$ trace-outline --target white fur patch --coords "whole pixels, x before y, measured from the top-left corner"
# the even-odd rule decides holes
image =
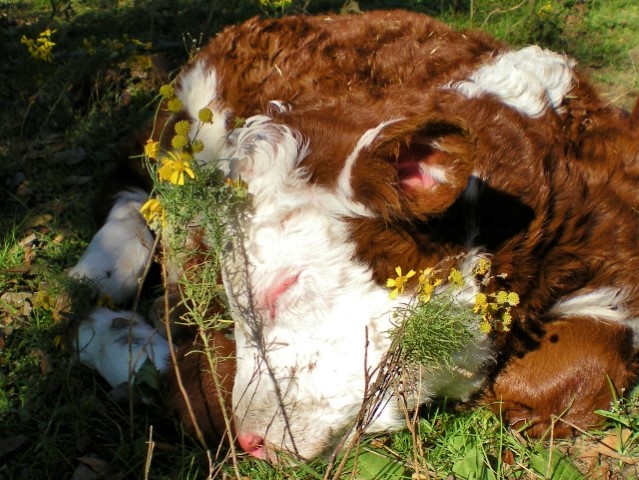
[[[107,295],[117,304],[122,304],[132,299],[139,287],[139,283],[146,267],[151,259],[154,242],[153,236],[140,212],[140,208],[149,195],[141,190],[119,192],[105,223],[92,239],[87,249],[78,262],[68,273],[70,277],[79,279],[86,278],[94,282],[102,294]]]
[[[566,316],[587,316],[600,318],[606,320],[611,320],[623,322],[629,317],[629,312],[625,306],[626,296],[619,288],[607,287],[609,288],[603,288],[559,301],[549,311],[550,315],[565,317]]]
[[[479,97],[485,94],[495,95],[504,103],[531,117],[539,117],[549,106],[561,114],[564,98],[570,93],[574,80],[573,68],[577,62],[563,55],[535,46],[530,46],[520,50],[507,52],[499,55],[491,62],[479,68],[467,80],[447,86],[460,92],[469,98]]]
[[[215,69],[203,61],[199,61],[183,73],[179,78],[176,94],[183,104],[183,108],[192,120],[192,125],[190,135],[191,139],[196,138],[203,142],[205,148],[194,157],[204,165],[220,159],[220,152],[228,132],[226,124],[232,114],[231,110],[222,103],[218,96],[217,73]],[[203,123],[198,120],[198,112],[204,108],[209,108],[213,113],[213,121],[209,123]],[[225,165],[221,164],[220,168],[225,171]]]
[[[627,296],[625,292],[619,288],[607,287],[573,297],[561,300],[554,305],[548,313],[551,315],[560,317],[577,316],[586,316],[595,318],[605,321],[613,321],[618,322],[633,330],[634,334],[634,344],[639,349],[639,318],[632,316],[626,306]]]
[[[113,311],[106,308],[97,308],[91,312],[88,319],[82,321],[79,327],[74,347],[82,364],[97,371],[113,388],[132,379],[147,359],[153,363],[159,372],[163,371],[169,366],[169,343],[144,321],[138,313],[127,311]]]

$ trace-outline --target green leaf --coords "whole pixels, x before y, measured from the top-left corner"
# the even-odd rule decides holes
[[[450,445],[457,454],[458,458],[453,464],[452,471],[455,475],[462,479],[471,480],[479,479],[486,480],[496,480],[495,472],[490,467],[484,451],[480,449],[477,445],[473,445],[471,439],[475,437],[465,437],[460,435],[450,439]]]
[[[139,369],[135,374],[134,383],[136,386],[145,385],[156,391],[160,389],[160,385],[159,374],[155,366],[151,360],[147,358]]]
[[[353,458],[349,459],[348,466],[352,469],[355,465],[355,474],[352,478],[359,480],[401,480],[411,478],[405,474],[405,469],[404,465],[393,458],[387,456],[385,453],[367,449],[359,452],[356,464]]]
[[[536,445],[530,457],[530,466],[537,473],[550,480],[585,480],[585,477],[581,474],[572,461],[572,460],[556,449],[549,451],[540,445]]]

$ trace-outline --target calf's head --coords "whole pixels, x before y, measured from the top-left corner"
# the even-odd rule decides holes
[[[304,116],[281,115],[282,124],[263,116],[250,118],[245,127],[232,133],[226,150],[231,172],[247,182],[252,204],[238,215],[231,242],[225,254],[224,279],[236,325],[237,369],[233,394],[234,414],[239,444],[252,455],[273,460],[279,450],[307,460],[330,451],[349,435],[383,356],[390,346],[389,330],[393,327],[392,310],[408,300],[408,295],[392,299],[374,267],[358,258],[357,221],[370,218],[402,219],[407,222],[441,212],[464,190],[472,170],[472,144],[458,121],[446,120],[435,112],[412,121],[397,116],[375,126],[355,121],[343,125],[327,112],[305,112]],[[490,356],[486,338],[477,338],[460,363],[474,375],[454,382],[457,396],[467,395],[481,383],[481,366]],[[398,404],[388,393],[368,428],[368,432],[399,428],[404,420]],[[446,382],[439,373],[437,378],[425,379],[418,397],[433,395]],[[401,245],[387,245],[386,250],[402,249]]]

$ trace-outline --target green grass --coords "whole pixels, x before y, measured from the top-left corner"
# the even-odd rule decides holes
[[[107,385],[92,372],[79,366],[69,351],[60,347],[60,340],[68,331],[68,320],[56,314],[56,304],[65,285],[62,272],[76,262],[95,229],[88,206],[99,185],[98,178],[118,156],[122,142],[153,114],[157,89],[187,59],[191,51],[224,25],[236,22],[261,12],[257,0],[229,1],[73,0],[68,1],[12,0],[0,2],[0,168],[0,479],[34,478],[43,479],[85,478],[164,478],[197,479],[219,471],[218,478],[282,479],[357,478],[393,479],[410,478],[417,470],[425,478],[618,478],[637,477],[637,466],[627,462],[639,456],[639,401],[636,396],[605,413],[610,428],[570,442],[530,442],[503,427],[493,415],[482,409],[461,412],[446,403],[431,406],[405,431],[361,441],[357,462],[352,454],[341,469],[320,461],[291,468],[273,468],[260,461],[240,457],[235,467],[230,459],[220,466],[182,432],[177,421],[163,409],[161,395],[149,404],[121,405],[111,399]],[[639,87],[636,72],[639,44],[639,4],[634,0],[551,1],[551,10],[543,9],[547,1],[478,0],[471,2],[443,0],[360,1],[361,8],[400,6],[435,14],[460,27],[480,27],[515,44],[539,43],[575,56],[614,104],[632,108]],[[20,41],[22,35],[34,39],[47,28],[54,30],[53,63],[34,60]],[[310,9],[340,8],[341,1],[310,0]],[[166,76],[155,74],[160,61]],[[80,146],[85,153],[74,156],[72,150]]]

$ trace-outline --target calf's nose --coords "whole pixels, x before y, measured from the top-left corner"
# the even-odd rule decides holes
[[[266,452],[264,446],[264,442],[263,438],[259,436],[252,433],[241,433],[237,435],[237,440],[241,448],[248,453],[253,456],[260,459],[266,459]]]

